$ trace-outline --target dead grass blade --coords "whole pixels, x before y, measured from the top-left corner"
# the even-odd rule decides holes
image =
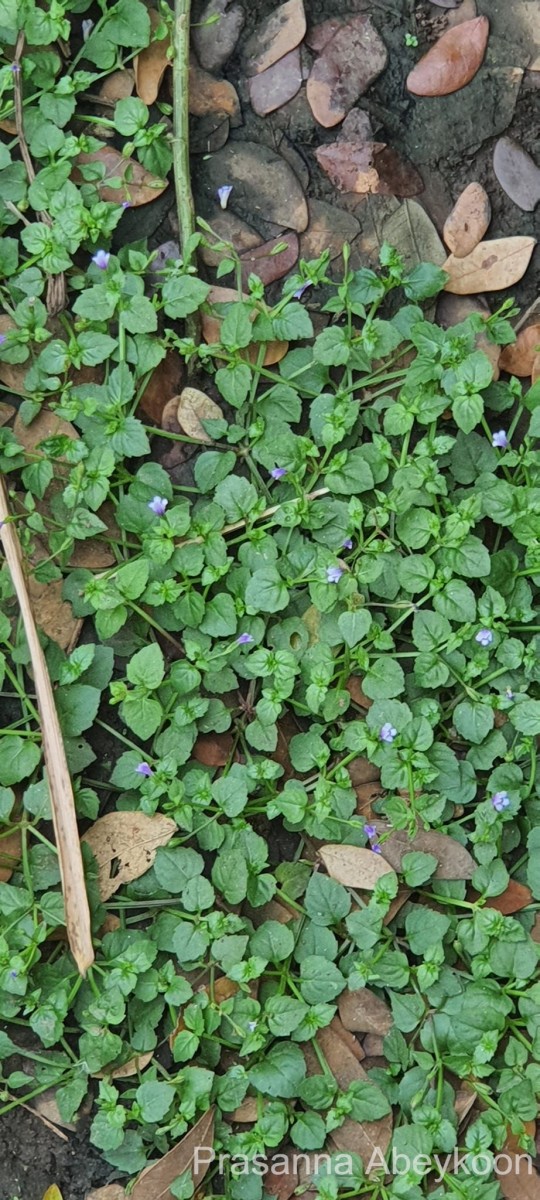
[[[0,537],[17,596],[29,649],[41,722],[43,753],[47,775],[65,906],[67,932],[70,949],[79,971],[83,975],[94,960],[91,932],[90,914],[86,890],[72,787],[49,674],[38,636],[23,569],[20,545],[15,526],[10,520],[8,497],[4,481],[0,479]]]

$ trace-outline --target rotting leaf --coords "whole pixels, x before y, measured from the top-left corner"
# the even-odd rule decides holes
[[[188,385],[182,391],[178,399],[177,417],[180,426],[186,435],[202,443],[209,443],[213,440],[204,428],[203,421],[223,418],[223,412],[220,406],[205,393]]]
[[[259,277],[265,286],[281,278],[292,270],[297,261],[299,253],[299,239],[295,233],[290,231],[285,234],[246,252],[241,256],[242,270],[242,286],[247,286],[249,276],[252,272]]]
[[[540,323],[534,323],[520,330],[514,343],[505,346],[502,350],[499,364],[501,369],[512,375],[520,377],[528,377],[532,375],[535,358],[540,350]]]
[[[211,1151],[213,1144],[214,1111],[210,1108],[196,1123],[178,1144],[162,1158],[143,1171],[130,1194],[132,1200],[172,1200],[170,1185],[186,1171],[191,1171],[195,1186],[200,1186],[210,1165],[211,1155],[205,1155],[203,1161],[195,1160],[196,1148],[207,1148]]]
[[[404,855],[413,851],[419,851],[435,855],[439,864],[434,874],[434,879],[461,880],[471,879],[477,865],[467,850],[458,842],[446,835],[433,830],[420,830],[411,838],[405,830],[393,830],[388,837],[383,836],[387,827],[381,822],[375,822],[381,842],[382,855],[395,871],[400,872]]]
[[[472,252],[463,259],[450,255],[442,265],[449,277],[444,289],[455,294],[465,295],[479,292],[500,290],[513,285],[524,275],[536,244],[536,238],[524,236],[513,236],[479,243]]]
[[[540,199],[540,169],[531,157],[518,142],[511,138],[505,136],[498,139],[495,146],[493,156],[493,169],[499,182],[506,193],[521,210],[532,212],[536,207]]]
[[[149,418],[159,424],[161,420],[164,407],[169,399],[178,395],[181,389],[185,373],[183,361],[176,350],[170,349],[152,373],[139,399],[138,408]]]
[[[327,844],[319,848],[319,854],[331,878],[346,886],[368,890],[373,890],[377,881],[385,874],[392,872],[394,868],[381,856],[369,849],[349,845]]]
[[[386,47],[370,17],[363,13],[353,17],[337,30],[314,64],[307,82],[306,95],[314,117],[324,127],[332,127],[341,122],[356,101],[368,88],[385,68],[388,58]]]
[[[92,182],[97,189],[100,199],[118,204],[125,202],[132,207],[138,207],[151,202],[163,193],[168,185],[167,181],[154,176],[135,160],[124,156],[112,146],[105,146],[98,150],[79,154],[75,160],[73,173],[76,182]]]
[[[444,240],[450,251],[457,257],[464,257],[472,252],[485,235],[491,219],[491,205],[487,193],[480,183],[472,182],[461,193],[445,223],[443,233]]]
[[[257,74],[267,69],[300,44],[306,32],[306,23],[303,0],[286,0],[258,24],[254,31],[244,44],[243,54],[248,74]]]
[[[171,64],[169,35],[157,41],[154,36],[154,31],[163,23],[163,19],[155,9],[149,9],[149,13],[152,35],[149,45],[141,50],[134,60],[135,83],[137,96],[149,106],[157,100],[161,83],[166,70]]]
[[[485,901],[486,906],[495,909],[504,915],[509,915],[522,910],[530,905],[534,899],[531,891],[527,886],[522,884],[515,880],[511,879],[506,889],[500,895],[487,897]]]
[[[192,59],[189,70],[189,110],[192,115],[202,117],[212,114],[226,114],[233,125],[239,123],[240,115],[240,104],[237,92],[233,85],[224,79],[218,80],[204,70]]]
[[[420,60],[407,77],[407,88],[412,94],[420,96],[441,96],[450,94],[463,88],[476,74],[483,60],[489,35],[489,21],[484,15],[447,30]]]
[[[21,857],[22,836],[20,828],[15,828],[0,838],[0,882],[7,882],[11,877],[18,865]]]
[[[530,1156],[525,1154],[520,1150],[514,1135],[509,1135],[498,1158],[504,1162],[504,1170],[496,1171],[497,1178],[504,1200],[538,1200],[540,1181],[540,1173],[533,1168],[532,1172]],[[536,1130],[536,1124],[533,1120],[525,1123],[525,1130],[530,1137],[534,1137]],[[508,1158],[511,1162],[511,1169],[508,1171]]]
[[[253,76],[248,81],[248,86],[251,105],[255,113],[261,116],[265,116],[286,104],[296,95],[302,85],[302,73],[299,49],[295,48],[277,62],[263,72]]]
[[[409,269],[421,262],[432,262],[439,266],[444,264],[446,252],[435,226],[428,215],[419,203],[407,198],[386,220],[383,227],[385,239],[397,250],[404,260],[405,266]]]
[[[391,1011],[387,1004],[371,990],[367,988],[362,988],[356,991],[347,991],[342,993],[338,1000],[340,1018],[346,1029],[356,1032],[386,1035],[392,1026],[393,1018]]]
[[[143,813],[126,811],[109,813],[99,818],[83,836],[82,841],[88,845],[97,861],[100,895],[102,900],[106,900],[124,884],[143,875],[153,863],[158,847],[167,844],[178,828],[174,821],[160,814],[149,816]]]

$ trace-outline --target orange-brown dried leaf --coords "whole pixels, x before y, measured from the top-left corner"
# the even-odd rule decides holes
[[[15,407],[0,400],[0,427],[8,424],[15,415],[17,411]]]
[[[515,880],[511,880],[504,892],[497,896],[488,897],[485,902],[487,907],[493,908],[504,915],[509,915],[522,910],[532,903],[533,899],[531,889]]]
[[[98,93],[99,97],[112,102],[127,98],[132,95],[135,84],[135,80],[134,71],[130,69],[120,69],[106,76],[99,88]]]
[[[243,53],[248,74],[257,74],[267,69],[300,44],[306,32],[306,23],[303,0],[286,0],[257,25],[253,33],[244,44]]]
[[[530,1156],[525,1154],[520,1148],[518,1138],[509,1131],[508,1136],[499,1157],[502,1165],[501,1172],[495,1171],[504,1200],[538,1200],[540,1189],[540,1175],[533,1165],[531,1170]],[[524,1123],[527,1136],[534,1138],[536,1131],[536,1121],[528,1121]],[[507,1158],[511,1160],[510,1165]]]
[[[171,1200],[170,1186],[179,1176],[190,1170],[195,1185],[201,1185],[212,1159],[209,1153],[196,1157],[197,1148],[213,1148],[213,1126],[214,1120],[213,1109],[203,1115],[178,1144],[161,1159],[153,1163],[143,1171],[130,1195],[131,1200]]]
[[[186,386],[178,398],[177,417],[179,425],[186,435],[202,443],[212,443],[212,438],[205,430],[203,422],[207,420],[223,418],[222,408],[204,392],[191,386]]]
[[[145,416],[157,424],[161,423],[164,407],[168,400],[177,396],[181,389],[185,374],[185,369],[183,361],[177,351],[169,350],[153,372],[139,400],[138,409],[142,411]]]
[[[252,249],[241,255],[242,271],[242,286],[247,286],[249,275],[253,273],[259,277],[265,286],[281,278],[292,270],[298,260],[299,250],[299,240],[296,233],[289,231],[283,235]],[[277,251],[276,247],[284,247]]]
[[[450,275],[444,290],[456,294],[464,295],[507,288],[520,280],[526,271],[536,243],[536,238],[524,236],[513,236],[479,243],[470,254],[460,259],[451,254],[441,266]]]
[[[132,207],[138,207],[151,202],[163,193],[168,185],[167,181],[154,176],[135,160],[124,156],[112,146],[106,146],[90,153],[82,153],[77,156],[74,165],[73,175],[76,182],[92,182],[97,189],[100,199],[119,204],[126,202]],[[91,179],[82,173],[81,168],[88,167],[95,163],[100,164],[104,173],[97,178],[93,175]],[[114,179],[116,186],[111,186]]]
[[[461,89],[474,77],[483,61],[489,34],[489,22],[486,16],[481,16],[446,31],[416,65],[407,77],[407,88],[412,94],[420,96],[437,96],[448,95]]]
[[[500,358],[500,366],[502,370],[519,377],[528,377],[532,375],[535,359],[540,352],[540,323],[535,323],[521,330],[517,335],[516,342],[503,347]]]
[[[162,39],[151,41],[135,58],[134,62],[135,84],[137,96],[149,105],[153,104],[157,99],[163,77],[167,68],[171,66],[170,47],[170,38],[168,34]],[[163,24],[162,18],[155,9],[150,9],[149,13],[152,35],[159,25]]]
[[[455,256],[460,258],[470,254],[482,239],[488,228],[491,218],[491,205],[487,193],[480,183],[472,182],[464,190],[458,198],[444,225],[443,234],[444,240],[449,249]]]
[[[216,113],[222,113],[227,115],[233,123],[238,120],[240,113],[240,104],[237,92],[233,85],[224,79],[218,80],[200,67],[193,59],[189,71],[189,110],[192,115],[202,117]]]
[[[230,732],[222,733],[200,734],[192,750],[192,757],[198,762],[211,767],[225,766],[234,752],[234,739]]]
[[[388,57],[386,47],[369,16],[364,13],[351,18],[337,30],[315,62],[307,82],[306,95],[313,114],[318,123],[327,128],[332,127],[341,122],[357,100],[385,68]]]
[[[21,829],[15,828],[5,836],[0,837],[0,882],[7,882],[20,862],[21,856]]]

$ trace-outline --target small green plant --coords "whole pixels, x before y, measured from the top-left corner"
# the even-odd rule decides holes
[[[404,42],[407,47],[417,47],[419,43],[418,42],[418,37],[414,34],[409,33],[411,32],[406,32],[404,36]]]
[[[8,321],[0,360],[24,372],[19,431],[0,427],[0,458],[24,551],[37,583],[55,586],[85,626],[85,637],[71,652],[45,642],[80,815],[86,827],[104,813],[162,822],[168,837],[116,894],[118,854],[105,888],[89,843],[84,846],[97,961],[82,981],[61,937],[64,915],[28,656],[6,567],[0,571],[0,665],[4,718],[0,746],[0,840],[9,848],[12,875],[0,885],[0,1115],[54,1086],[61,1117],[71,1121],[90,1091],[94,1101],[90,1137],[114,1169],[130,1177],[165,1154],[213,1107],[217,1151],[253,1161],[253,1169],[215,1182],[233,1200],[262,1200],[264,1181],[253,1160],[289,1144],[300,1152],[334,1152],[312,1185],[323,1200],[352,1196],[495,1200],[494,1160],[511,1130],[526,1150],[540,1092],[538,946],[531,936],[540,897],[538,594],[540,583],[540,385],[494,381],[492,365],[476,344],[481,333],[495,346],[513,341],[511,304],[444,330],[428,317],[446,273],[426,262],[409,269],[390,245],[381,246],[380,270],[351,270],[346,246],[341,280],[329,278],[327,256],[300,265],[272,305],[255,275],[242,293],[239,261],[206,225],[149,286],[153,257],[144,242],[110,250],[131,179],[117,179],[118,201],[101,198],[103,143],[71,129],[98,77],[126,64],[150,39],[148,13],[137,0],[105,7],[66,82],[50,43],[69,34],[69,10],[0,4],[12,54],[21,20],[29,49],[19,64],[29,91],[29,148],[39,168],[32,182],[7,145],[0,175],[2,299]],[[167,433],[169,440],[198,445],[190,482],[176,484],[151,453],[160,431],[144,419],[139,402],[153,372],[174,349],[221,402],[220,417],[200,415],[201,437]],[[384,1065],[344,1082],[331,1053],[334,1016],[360,996],[383,1007]],[[171,160],[168,134],[139,100],[120,101],[111,122],[144,169],[165,173]],[[376,1120],[382,1141],[413,1164],[404,1176],[370,1178],[350,1129]],[[237,280],[237,299],[215,306],[208,285],[187,265],[202,236],[225,255],[218,274]],[[46,276],[67,273],[69,305],[52,327],[45,302]],[[218,318],[216,342],[199,344],[184,333],[183,320],[201,310]],[[479,1104],[467,1129],[460,1127],[456,1102],[461,1080]],[[32,440],[33,421],[46,408],[58,418],[55,434]],[[367,816],[355,770],[381,780]],[[458,1169],[444,1170],[432,1194],[432,1161],[457,1151]],[[13,116],[13,74],[6,49],[3,116]],[[189,1198],[195,1189],[190,1171],[180,1170],[172,1194]],[[314,294],[329,323],[316,334],[307,304]],[[103,567],[79,565],[88,545],[109,555]],[[498,911],[497,899],[518,888],[520,900],[511,916]],[[338,1172],[336,1150],[351,1149],[348,1175]],[[245,1099],[252,1103],[249,1125],[234,1116]],[[476,1156],[488,1159],[482,1179],[470,1167]]]

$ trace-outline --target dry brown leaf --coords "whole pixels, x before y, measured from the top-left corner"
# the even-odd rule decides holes
[[[138,207],[151,202],[164,192],[168,185],[167,181],[158,178],[146,170],[141,164],[130,158],[124,156],[112,146],[106,146],[97,151],[79,154],[75,160],[73,173],[76,182],[93,182],[98,192],[100,199],[118,204],[126,202],[132,207]],[[88,168],[92,164],[101,164],[104,173],[96,178],[94,169],[90,180],[88,171],[82,172],[81,168]],[[112,180],[118,181],[120,186],[111,186]]]
[[[390,1114],[378,1120],[361,1124],[348,1118],[338,1130],[332,1132],[331,1139],[337,1149],[359,1154],[366,1168],[377,1147],[384,1153],[390,1141],[392,1130],[392,1118]],[[346,1041],[336,1033],[332,1025],[317,1032],[316,1039],[332,1073],[336,1079],[341,1090],[346,1090],[351,1083],[357,1080],[367,1081],[368,1077],[366,1072],[350,1049]],[[309,1074],[320,1074],[322,1069],[313,1049],[309,1044],[303,1048]]]
[[[296,96],[302,84],[302,69],[299,49],[295,48],[273,65],[263,72],[249,78],[248,85],[251,106],[256,114],[260,116],[265,116],[286,104]]]
[[[362,679],[357,676],[350,676],[345,685],[354,703],[362,708],[367,709],[372,706],[373,700],[367,697],[363,691],[362,686]]]
[[[394,868],[380,855],[375,853],[370,849],[347,845],[335,844],[327,844],[319,848],[319,854],[330,877],[347,886],[367,890],[373,890],[377,881],[385,874],[391,872]]]
[[[146,1053],[133,1057],[123,1064],[118,1066],[106,1067],[95,1074],[95,1078],[118,1079],[128,1078],[137,1074],[145,1068],[151,1062],[153,1055],[153,1050]]]
[[[441,266],[450,275],[444,290],[456,294],[464,295],[479,292],[500,290],[511,286],[522,278],[528,266],[536,241],[534,237],[514,236],[479,243],[471,253],[462,259],[451,254]]]
[[[290,1200],[299,1182],[296,1163],[297,1159],[297,1152],[284,1146],[276,1156],[276,1161],[274,1165],[271,1156],[269,1160],[269,1169],[264,1178],[264,1192],[278,1200]],[[284,1160],[285,1156],[287,1157],[286,1170]]]
[[[341,1036],[334,1024],[336,1017],[331,1024],[317,1032],[316,1041],[324,1057],[341,1090],[346,1090],[354,1080],[363,1080],[367,1078],[364,1068],[360,1065],[358,1057],[351,1049],[346,1039],[347,1031],[338,1023],[345,1037]],[[309,1075],[320,1074],[322,1069],[317,1056],[309,1042],[302,1048],[306,1061]]]
[[[44,762],[46,767],[53,822],[59,861],[66,918],[66,926],[70,949],[79,971],[83,975],[94,960],[89,909],[79,839],[72,786],[50,678],[44,654],[39,640],[23,570],[21,549],[15,524],[9,520],[10,512],[5,482],[0,478],[0,538],[19,605],[29,651],[40,718]]]
[[[515,880],[511,880],[504,892],[497,896],[488,897],[485,902],[486,906],[495,909],[504,915],[509,915],[522,910],[532,903],[533,899],[531,889]]]
[[[223,418],[223,412],[219,405],[201,390],[188,386],[182,390],[178,400],[177,417],[179,424],[186,435],[202,443],[212,443],[212,436],[207,433],[202,422],[207,420]]]
[[[285,235],[276,238],[248,251],[241,256],[243,286],[247,286],[249,275],[253,273],[259,277],[265,286],[281,278],[294,268],[299,254],[299,240],[297,234],[289,231]]]
[[[62,649],[69,653],[77,643],[81,631],[83,622],[81,618],[75,617],[71,606],[62,596],[63,580],[56,580],[46,583],[39,582],[34,575],[29,575],[27,582],[27,589],[36,623],[41,630]]]
[[[6,882],[10,879],[20,860],[21,856],[21,829],[15,828],[5,836],[0,837],[0,882]]]
[[[506,193],[518,207],[525,211],[534,211],[540,199],[540,169],[531,157],[520,144],[508,137],[502,137],[496,143],[493,156],[493,166],[496,177]]]
[[[531,378],[532,384],[536,383],[540,376],[540,353],[535,356],[533,361],[531,373]]]
[[[170,48],[170,38],[167,34],[162,40],[153,40],[135,57],[134,62],[135,83],[137,96],[148,105],[153,104],[157,99],[160,87],[165,71],[171,64],[171,58],[168,53]],[[159,13],[154,9],[149,9],[149,14],[152,34],[163,21]]]
[[[235,1122],[248,1124],[256,1122],[258,1118],[259,1108],[257,1096],[248,1096],[236,1110],[231,1114],[231,1120]]]
[[[528,377],[532,374],[535,358],[540,351],[540,323],[535,323],[521,330],[518,334],[515,342],[502,348],[499,365],[502,370],[519,377]]]
[[[100,899],[106,900],[124,884],[143,875],[153,863],[158,847],[167,844],[178,829],[174,821],[160,814],[148,815],[142,813],[125,811],[109,813],[98,819],[83,836],[82,841],[88,845],[97,861],[99,876]]]
[[[370,17],[363,13],[348,19],[327,43],[314,64],[307,82],[306,95],[314,117],[323,126],[329,128],[341,122],[357,100],[383,71],[387,62],[387,50]]]
[[[457,1090],[455,1094],[454,1109],[458,1119],[458,1124],[461,1125],[475,1103],[477,1095],[473,1088],[467,1085],[467,1081],[464,1081],[462,1087]]]
[[[140,397],[138,407],[146,417],[160,425],[164,406],[169,399],[178,395],[181,389],[185,373],[185,369],[183,361],[176,350],[171,349],[153,372]]]
[[[239,121],[240,113],[240,104],[237,92],[233,85],[224,79],[218,80],[204,70],[192,58],[189,71],[189,110],[192,115],[202,117],[212,114],[218,113],[227,115],[233,125]]]
[[[205,341],[210,344],[216,344],[220,339],[220,332],[223,316],[203,311],[201,315],[202,332]],[[240,299],[248,299],[245,294],[240,295],[235,289],[217,286],[212,287],[207,299],[207,304],[212,305],[236,302]],[[274,365],[284,357],[288,349],[288,342],[274,341],[267,343],[263,366]],[[240,352],[240,357],[244,358],[251,363],[256,363],[259,352],[259,345],[254,343]],[[250,319],[255,320],[256,313],[254,309]]]
[[[79,434],[73,425],[59,417],[48,408],[42,407],[30,425],[25,425],[18,414],[14,424],[14,433],[18,441],[28,454],[43,454],[38,448],[40,443],[49,438],[58,437],[66,437],[73,441],[78,440]],[[56,462],[65,461],[60,457]]]
[[[356,810],[358,814],[363,814],[366,820],[370,820],[374,816],[373,803],[384,794],[384,790],[376,780],[366,783],[355,785],[355,791],[357,799]]]
[[[420,831],[411,838],[405,830],[395,830],[387,837],[383,837],[381,844],[383,856],[396,872],[400,871],[404,855],[413,851],[419,851],[434,855],[438,861],[438,867],[434,874],[435,879],[462,880],[471,879],[477,865],[467,850],[458,842],[446,835],[432,830]],[[388,828],[383,822],[375,821],[379,835],[385,833]]]
[[[98,95],[102,98],[113,102],[127,98],[132,95],[134,89],[135,79],[133,70],[129,69],[120,69],[106,76],[99,88]]]
[[[93,1189],[85,1195],[85,1200],[126,1200],[126,1193],[123,1187],[119,1184],[112,1183],[97,1189]]]
[[[517,1137],[510,1133],[496,1161],[502,1165],[504,1158],[504,1172],[496,1169],[496,1174],[503,1197],[507,1200],[538,1200],[540,1189],[540,1174],[533,1166],[531,1171],[531,1156],[519,1148]],[[526,1133],[534,1138],[537,1124],[533,1121],[524,1122]]]
[[[380,768],[371,763],[367,758],[358,756],[346,766],[351,780],[351,784],[355,787],[362,784],[377,782],[380,778]]]
[[[32,361],[28,358],[27,362],[20,364],[12,364],[5,362],[0,362],[0,382],[10,391],[20,395],[25,395],[24,381]],[[1,313],[0,316],[0,334],[5,335],[17,327],[14,321],[9,315]]]
[[[303,0],[286,0],[257,25],[254,32],[246,41],[243,48],[243,53],[248,74],[256,74],[267,69],[301,43],[306,31],[306,23]]]
[[[457,257],[464,257],[472,252],[485,235],[491,219],[491,205],[487,193],[480,183],[472,182],[463,191],[456,202],[445,223],[443,233],[444,240],[450,251]]]
[[[341,1020],[346,1029],[357,1032],[387,1035],[393,1024],[393,1017],[390,1009],[386,1003],[368,988],[363,988],[356,991],[347,991],[341,994],[339,1001],[339,1012]]]
[[[17,411],[15,407],[0,400],[0,428],[8,423],[9,423]]]
[[[422,96],[438,96],[447,95],[463,88],[475,75],[483,61],[489,34],[489,21],[484,15],[446,31],[430,50],[420,60],[407,77],[407,88],[412,94]]]
[[[214,1117],[213,1108],[203,1115],[178,1144],[161,1159],[151,1165],[143,1171],[130,1194],[131,1200],[172,1200],[170,1186],[178,1176],[191,1169],[195,1185],[201,1185],[209,1165],[209,1159],[195,1169],[195,1151],[197,1147],[211,1149],[213,1145],[213,1131]]]
[[[234,739],[230,732],[222,733],[200,734],[192,750],[192,757],[198,762],[211,767],[225,766],[234,751]]]
[[[365,143],[338,141],[320,146],[315,152],[318,163],[334,185],[342,191],[360,194],[377,193],[379,182],[379,175],[374,163],[374,153],[383,149],[384,143]]]

